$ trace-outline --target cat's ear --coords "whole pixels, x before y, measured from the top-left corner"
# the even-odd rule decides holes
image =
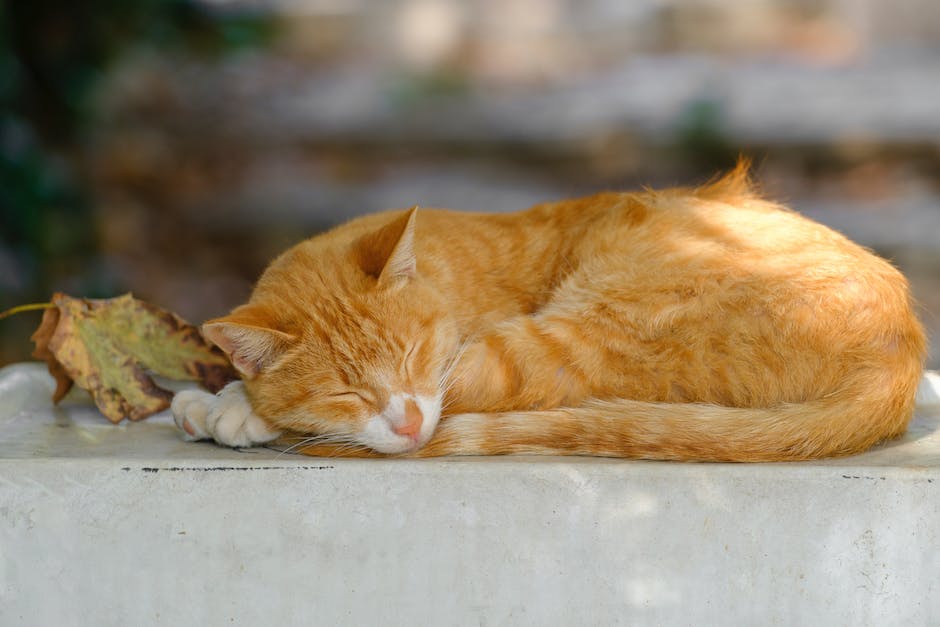
[[[378,285],[388,285],[399,279],[410,279],[416,275],[416,260],[414,246],[417,207],[416,205],[377,231],[361,238],[357,244],[360,264],[364,272],[378,279]]]
[[[270,327],[264,316],[249,305],[237,309],[228,316],[208,321],[201,326],[203,336],[220,348],[228,357],[237,370],[247,379],[251,379],[272,363],[296,341],[295,336]]]

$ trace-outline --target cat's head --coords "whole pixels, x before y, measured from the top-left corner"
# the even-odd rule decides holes
[[[324,437],[324,441],[365,446],[382,453],[403,453],[418,449],[429,440],[440,418],[444,380],[457,348],[457,330],[440,296],[418,272],[414,245],[416,212],[413,208],[382,226],[338,245],[327,240],[335,234],[323,234],[327,246],[301,245],[277,261],[263,276],[250,303],[203,325],[203,334],[226,352],[244,379],[256,413],[280,428]]]

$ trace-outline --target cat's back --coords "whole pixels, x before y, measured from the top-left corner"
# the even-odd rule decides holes
[[[574,310],[586,287],[598,302],[631,303],[639,318],[668,319],[685,316],[704,325],[714,325],[716,333],[727,327],[730,320],[737,320],[750,329],[777,324],[781,337],[795,329],[842,345],[845,337],[870,346],[882,341],[878,338],[906,336],[916,345],[922,344],[922,333],[915,316],[906,279],[892,264],[834,231],[758,194],[749,182],[745,168],[739,168],[727,176],[703,187],[631,193],[606,193],[557,204],[549,211],[569,215],[566,219],[581,228],[573,255],[581,278],[561,301]]]
[[[768,287],[779,287],[778,282],[805,288],[815,285],[833,288],[832,281],[862,282],[888,288],[895,285],[906,291],[906,280],[891,264],[831,229],[763,197],[755,191],[741,167],[722,179],[701,187],[633,192],[608,192],[538,208],[541,218],[563,225],[562,232],[578,242],[572,253],[596,272],[626,270],[639,281],[645,276],[664,281],[666,271],[674,275],[750,277],[768,281]]]

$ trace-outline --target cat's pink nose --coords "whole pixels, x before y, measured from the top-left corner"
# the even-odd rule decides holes
[[[414,400],[410,399],[406,399],[405,404],[404,423],[393,428],[396,434],[416,439],[420,431],[423,421],[423,415]]]

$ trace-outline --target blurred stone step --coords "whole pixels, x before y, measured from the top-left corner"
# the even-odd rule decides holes
[[[739,145],[821,145],[864,142],[870,144],[935,144],[940,137],[940,52],[927,50],[920,56],[891,55],[834,66],[755,58],[739,60],[717,56],[669,54],[632,56],[605,68],[556,82],[510,88],[467,82],[442,93],[406,74],[397,74],[375,63],[344,62],[328,67],[311,67],[272,55],[239,57],[213,65],[175,60],[151,60],[126,67],[102,94],[103,118],[121,126],[132,120],[165,126],[182,141],[193,143],[224,140],[259,145],[307,143],[441,145],[578,144],[620,134],[656,144],[674,140],[693,127],[722,136]]]

